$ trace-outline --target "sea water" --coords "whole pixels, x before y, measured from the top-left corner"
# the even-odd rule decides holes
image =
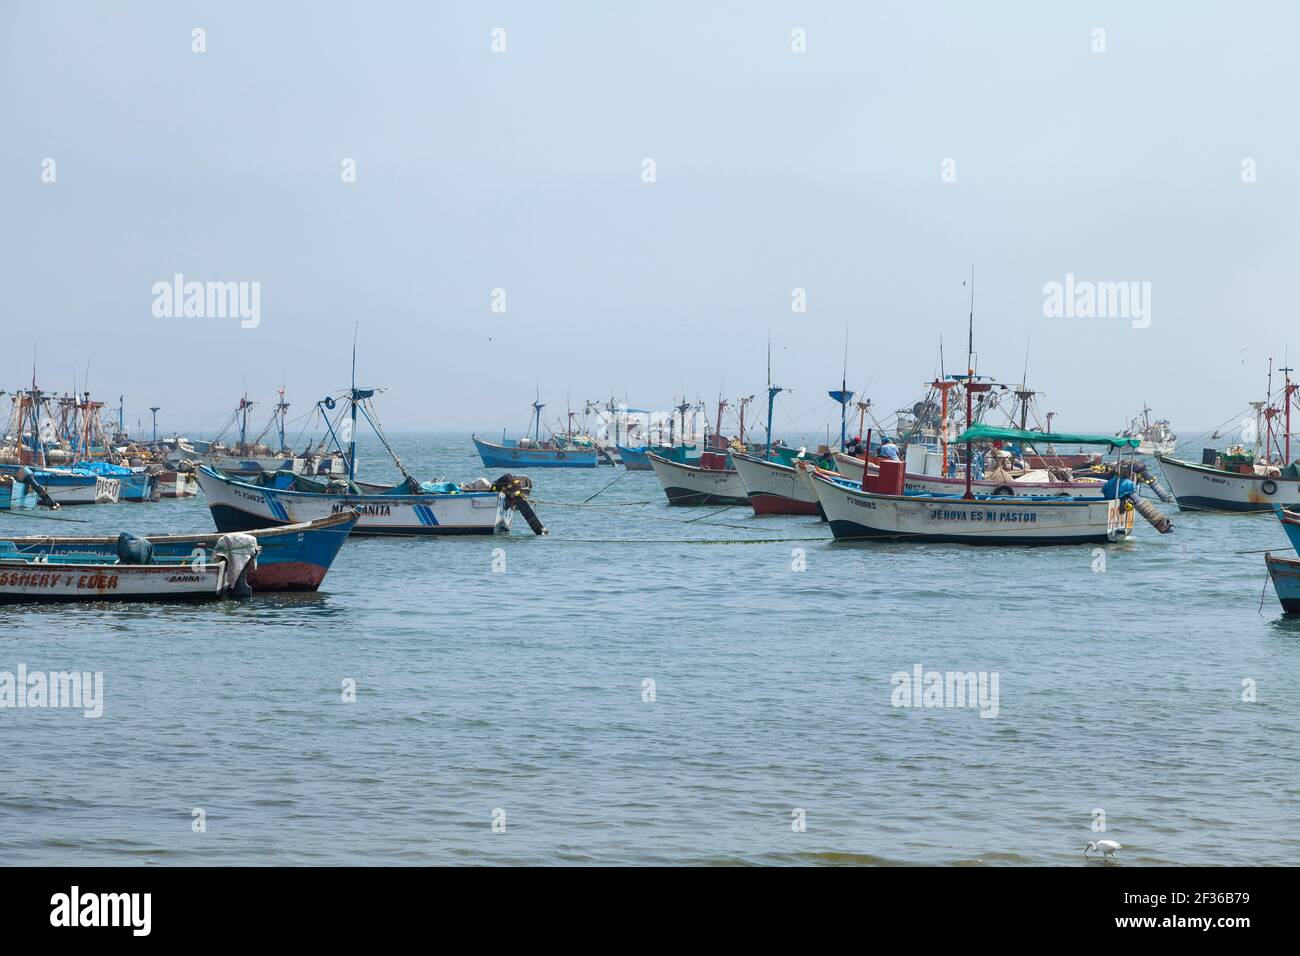
[[[1122,545],[1019,548],[836,542],[814,517],[754,517],[747,508],[669,508],[653,473],[603,468],[530,472],[548,537],[535,538],[520,519],[508,537],[349,540],[319,592],[196,605],[116,604],[0,607],[0,671],[102,673],[102,716],[88,718],[83,707],[0,707],[0,857],[10,864],[836,864],[1080,864],[1089,840],[1118,839],[1123,864],[1300,863],[1300,624],[1283,619],[1255,549],[1288,549],[1274,517],[1178,514],[1168,537],[1141,523]],[[67,508],[46,518],[0,516],[3,534],[211,531],[212,522],[202,499]],[[398,452],[418,479],[489,477],[465,436],[393,435]],[[369,445],[361,462],[367,477],[396,474]]]

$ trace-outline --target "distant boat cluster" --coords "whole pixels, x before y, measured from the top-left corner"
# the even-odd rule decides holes
[[[1118,543],[1132,537],[1139,517],[1161,534],[1173,532],[1173,521],[1155,502],[1176,503],[1180,509],[1219,512],[1275,511],[1294,544],[1300,527],[1300,464],[1291,459],[1290,414],[1297,387],[1287,374],[1281,390],[1252,404],[1251,446],[1205,447],[1199,462],[1176,458],[1177,439],[1168,420],[1152,418],[1149,406],[1113,435],[1054,429],[1055,412],[1039,413],[1031,387],[999,383],[972,370],[928,381],[920,398],[882,420],[842,382],[827,392],[839,432],[833,437],[828,414],[824,443],[794,447],[773,436],[775,402],[785,389],[768,381],[756,428],[752,395],[706,406],[683,400],[659,417],[614,400],[569,411],[557,428],[546,425],[541,397],[534,399],[524,435],[470,438],[485,467],[505,470],[496,480],[419,480],[408,471],[382,429],[373,401],[380,389],[352,386],[311,406],[321,435],[292,449],[284,389],[259,430],[252,402],[242,396],[211,439],[128,437],[120,403],[116,415],[88,393],[53,395],[32,384],[10,394],[11,410],[0,444],[0,513],[31,514],[77,505],[204,496],[216,530],[183,535],[73,537],[0,535],[0,600],[155,599],[218,597],[260,590],[315,590],[349,535],[406,536],[510,534],[517,514],[535,535],[548,534],[533,506],[531,470],[606,467],[654,474],[669,507],[749,507],[754,514],[818,517],[838,541],[909,541],[1008,546]],[[402,478],[394,484],[361,480],[356,463],[356,430],[370,426]],[[1268,555],[1266,560],[1284,609],[1300,611],[1300,561]]]

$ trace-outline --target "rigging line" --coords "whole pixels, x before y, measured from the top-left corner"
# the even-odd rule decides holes
[[[743,539],[739,538],[727,539],[584,539],[562,538],[547,539],[552,543],[593,544],[638,544],[642,545],[663,544],[696,544],[703,545],[762,544],[819,541],[828,541],[833,539],[822,537],[794,537],[790,538],[764,539]]]
[[[628,475],[632,473],[631,471],[624,470],[620,475],[592,495],[588,498],[584,500],[583,504],[588,503]]]
[[[36,514],[29,514],[23,511],[11,510],[0,510],[0,516],[14,516],[40,520],[67,522],[68,523],[92,523],[84,519],[78,519],[62,517],[58,517]]]

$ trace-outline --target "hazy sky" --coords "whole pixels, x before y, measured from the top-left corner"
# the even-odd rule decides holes
[[[34,349],[40,385],[63,390],[90,364],[90,388],[105,399],[125,393],[130,422],[161,404],[160,429],[196,430],[235,404],[242,389],[268,403],[284,383],[297,412],[346,382],[353,325],[358,322],[360,379],[390,388],[378,407],[389,428],[496,431],[523,426],[536,383],[553,408],[616,394],[641,407],[666,408],[684,388],[689,398],[762,392],[768,329],[776,380],[792,388],[777,421],[815,428],[828,417],[824,389],[838,382],[847,325],[850,382],[883,409],[912,403],[936,369],[941,334],[950,372],[964,366],[968,269],[976,266],[976,347],[981,371],[1017,382],[1030,341],[1029,374],[1062,428],[1117,428],[1146,401],[1185,431],[1221,422],[1262,392],[1268,357],[1294,345],[1300,233],[1300,5],[1293,3],[510,3],[0,3],[0,256],[4,286],[0,389],[29,381]],[[152,285],[179,272],[188,280],[260,282],[260,326],[244,329],[238,319],[155,317]],[[1150,282],[1150,320],[1044,317],[1044,285],[1070,274],[1081,280]],[[792,312],[792,289],[806,289],[807,312]],[[507,312],[492,312],[493,289],[505,289]],[[206,30],[206,53],[192,52],[194,28]],[[356,160],[356,182],[343,182],[343,160]],[[794,30],[805,30],[806,52],[793,52]],[[506,53],[492,52],[496,28],[504,30]],[[643,182],[644,159],[655,161],[655,182]],[[1243,182],[1243,160],[1253,160],[1256,182]]]

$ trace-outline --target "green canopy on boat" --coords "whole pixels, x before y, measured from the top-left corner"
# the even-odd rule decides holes
[[[1009,441],[1045,444],[1084,444],[1105,445],[1115,448],[1127,447],[1138,448],[1141,443],[1141,438],[1129,436],[1111,436],[1046,432],[996,427],[980,423],[973,425],[952,441],[956,443],[984,441]]]

